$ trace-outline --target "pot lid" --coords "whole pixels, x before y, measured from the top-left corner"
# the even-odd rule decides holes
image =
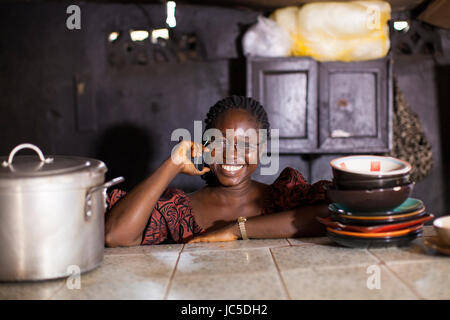
[[[31,144],[22,144],[17,146],[13,149],[8,157],[0,157],[1,166],[0,167],[0,178],[14,178],[39,177],[71,174],[86,171],[96,170],[106,172],[106,167],[102,161],[87,158],[68,156],[59,156],[45,157],[39,148]],[[15,156],[16,153],[23,149],[31,149],[37,152],[37,156]]]

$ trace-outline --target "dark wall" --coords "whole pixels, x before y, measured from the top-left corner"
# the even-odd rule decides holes
[[[38,145],[45,153],[88,156],[103,159],[109,168],[109,176],[125,175],[127,189],[142,179],[158,166],[169,154],[174,144],[169,139],[174,128],[186,128],[193,132],[193,120],[203,121],[209,106],[230,93],[245,94],[245,63],[239,58],[237,42],[242,30],[256,21],[256,11],[178,5],[176,13],[178,37],[184,34],[195,34],[198,40],[197,59],[179,62],[170,55],[168,61],[153,62],[150,58],[147,64],[132,64],[138,47],[126,48],[126,39],[114,49],[119,62],[111,65],[107,37],[111,31],[127,31],[131,29],[149,29],[165,27],[165,8],[161,5],[81,4],[81,30],[67,30],[66,25],[66,5],[50,3],[46,4],[0,4],[1,35],[0,44],[0,62],[1,66],[0,87],[1,125],[0,154],[5,155],[17,144],[27,141]],[[179,176],[172,184],[191,190],[204,184],[200,178]],[[85,85],[85,98],[78,104],[75,92],[75,79],[80,79]]]
[[[33,4],[0,4],[0,155],[7,155],[16,144],[27,142],[37,144],[45,153],[87,156],[104,160],[109,168],[109,177],[124,175],[128,182],[121,187],[129,189],[143,179],[169,155],[174,143],[169,140],[174,128],[186,128],[193,132],[193,120],[203,120],[209,107],[219,99],[230,94],[245,94],[245,65],[239,45],[244,30],[256,20],[258,12],[249,10],[177,5],[177,24],[173,36],[178,39],[187,34],[197,36],[196,56],[181,63],[175,54],[155,61],[151,53],[133,44],[128,48],[129,40],[125,39],[113,48],[107,42],[108,32],[135,29],[164,27],[165,14],[163,5],[81,4],[81,30],[67,30],[66,25],[66,4],[49,3]],[[440,215],[450,208],[447,198],[449,185],[448,172],[442,158],[449,160],[445,123],[442,117],[448,117],[442,106],[448,106],[449,69],[444,67],[437,68],[436,63],[429,57],[395,57],[395,70],[400,86],[413,110],[418,113],[427,136],[433,147],[435,165],[429,176],[417,185],[414,195],[424,200],[431,211]],[[280,170],[287,165],[298,168],[309,181],[332,178],[328,162],[337,155],[315,158],[287,155],[280,159]],[[198,177],[179,176],[171,184],[189,191],[203,186],[203,181]],[[76,80],[84,84],[84,99],[76,98]],[[147,62],[135,63],[142,53],[147,54]],[[262,181],[269,183],[276,177],[257,177]]]

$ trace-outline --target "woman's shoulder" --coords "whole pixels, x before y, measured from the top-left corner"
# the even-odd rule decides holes
[[[303,205],[318,203],[322,202],[326,200],[326,193],[323,186],[330,183],[330,181],[322,180],[310,185],[302,174],[297,170],[291,167],[286,167],[268,188],[266,195],[264,213],[271,213],[294,208]]]
[[[303,175],[297,170],[291,167],[285,167],[280,174],[270,186],[274,187],[281,186],[294,186],[298,184],[307,184],[307,182]]]

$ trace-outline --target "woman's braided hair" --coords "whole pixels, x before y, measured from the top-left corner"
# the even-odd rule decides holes
[[[266,129],[268,138],[270,135],[270,125],[267,114],[263,106],[257,101],[251,98],[243,96],[232,95],[217,102],[217,103],[210,107],[205,120],[205,131],[212,128],[216,128],[216,122],[219,117],[229,110],[234,109],[242,109],[247,111],[253,116],[254,116],[259,125],[259,129]],[[211,171],[201,176],[203,180],[204,179],[208,185],[213,185],[216,180],[214,175]]]

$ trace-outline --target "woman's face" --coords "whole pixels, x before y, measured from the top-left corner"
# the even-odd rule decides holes
[[[223,150],[222,164],[214,162],[209,166],[215,175],[219,183],[224,186],[235,186],[246,180],[251,178],[252,173],[257,169],[259,160],[258,153],[263,145],[257,145],[259,139],[252,143],[249,138],[245,134],[246,130],[252,129],[256,131],[258,138],[258,123],[255,117],[247,111],[243,109],[230,109],[220,116],[216,121],[216,129],[222,131],[223,139],[230,138],[225,141],[226,148],[230,148],[232,151],[228,151],[228,159],[226,150]],[[235,146],[246,146],[244,152],[238,152]],[[233,131],[233,135],[227,137],[227,128],[229,133]],[[214,150],[211,156],[215,157]]]

